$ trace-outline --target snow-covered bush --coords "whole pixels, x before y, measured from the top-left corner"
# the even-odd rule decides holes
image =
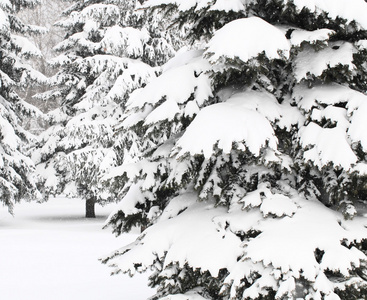
[[[27,144],[35,138],[20,126],[21,121],[27,116],[31,116],[36,117],[42,114],[39,110],[28,104],[15,92],[15,88],[21,89],[33,84],[38,84],[45,81],[45,77],[30,66],[26,61],[30,58],[42,56],[38,48],[25,37],[34,34],[41,34],[45,30],[39,27],[29,25],[24,23],[17,17],[17,13],[22,9],[27,8],[32,8],[40,3],[37,1],[22,1],[10,0],[8,1],[0,1],[0,203],[8,207],[10,212],[12,212],[13,204],[21,199],[26,199],[28,200],[40,197],[33,177],[34,165],[31,160],[27,155]]]
[[[115,165],[116,156],[112,147],[115,142],[114,127],[124,111],[124,104],[129,94],[134,90],[143,86],[156,75],[155,65],[174,54],[174,48],[164,35],[149,30],[154,23],[140,7],[140,1],[115,0],[117,1],[76,1],[64,12],[65,18],[55,24],[66,30],[65,39],[54,48],[60,55],[51,60],[51,64],[61,70],[50,79],[50,90],[38,96],[49,100],[53,98],[61,99],[61,107],[49,113],[52,126],[41,135],[40,142],[34,151],[34,159],[37,165],[37,170],[44,178],[42,184],[46,194],[65,194],[76,197],[81,197],[87,200],[87,216],[94,217],[94,202],[103,202],[98,195],[98,175],[108,171],[111,165]]]
[[[193,299],[364,299],[367,294],[366,138],[365,125],[366,87],[367,3],[362,0],[347,1],[227,0],[150,0],[145,5],[154,11],[169,12],[176,17],[172,22],[179,25],[189,24],[188,38],[199,40],[203,48],[182,53],[165,65],[163,74],[132,94],[127,103],[126,116],[120,126],[130,131],[130,144],[140,147],[135,158],[113,169],[103,179],[106,185],[121,201],[116,211],[110,215],[107,223],[118,235],[140,225],[144,230],[136,241],[108,255],[103,261],[114,267],[114,273],[124,272],[131,275],[151,269],[150,285],[158,289],[153,299],[167,300]]]

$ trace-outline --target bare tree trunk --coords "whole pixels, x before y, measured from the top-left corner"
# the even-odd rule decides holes
[[[96,202],[94,197],[93,197],[86,200],[86,218],[95,218],[95,204]]]

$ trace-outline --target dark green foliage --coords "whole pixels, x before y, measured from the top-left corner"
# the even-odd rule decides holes
[[[228,273],[226,269],[221,270],[217,278],[212,277],[208,271],[202,271],[199,269],[194,270],[187,264],[183,267],[171,265],[166,267],[171,271],[169,276],[163,276],[158,272],[153,273],[149,278],[151,287],[158,287],[158,293],[151,299],[158,300],[162,296],[168,294],[178,294],[183,293],[187,290],[198,290],[198,294],[201,295],[207,299],[219,300],[223,300],[227,299],[227,295],[220,295],[220,289],[224,279]],[[170,284],[170,282],[174,282],[176,284]]]

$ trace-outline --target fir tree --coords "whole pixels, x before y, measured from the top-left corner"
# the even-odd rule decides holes
[[[29,41],[27,36],[44,33],[44,29],[23,23],[17,16],[18,11],[27,8],[32,8],[39,4],[37,0],[23,1],[10,0],[8,1],[0,1],[0,202],[7,207],[11,213],[14,203],[22,199],[31,200],[40,197],[33,177],[34,165],[31,160],[27,155],[27,146],[34,138],[19,125],[25,116],[36,116],[41,115],[40,111],[28,104],[15,92],[15,88],[19,89],[25,88],[31,84],[38,84],[45,81],[44,76],[35,70],[27,63],[27,59],[34,57],[41,57],[42,55],[36,46]]]
[[[133,92],[127,103],[127,116],[121,124],[138,142],[140,152],[137,161],[114,168],[104,179],[106,185],[121,201],[118,208],[107,221],[117,235],[139,226],[145,229],[135,242],[116,251],[103,260],[115,268],[114,273],[134,273],[153,269],[149,284],[158,289],[153,299],[167,300],[172,299],[361,299],[367,296],[366,166],[367,136],[365,132],[366,74],[367,2],[360,0],[317,1],[257,0],[252,1],[150,0],[146,5],[152,12],[163,11],[175,15],[174,24],[190,26],[187,38],[202,45],[200,49],[181,54],[167,64],[162,75],[152,81],[145,87]]]
[[[86,217],[95,217],[94,206],[96,202],[103,203],[105,198],[99,195],[98,184],[98,176],[107,172],[111,166],[115,165],[116,157],[112,147],[114,143],[114,127],[118,119],[123,114],[125,101],[130,93],[137,88],[144,86],[151,78],[157,76],[155,67],[164,57],[173,56],[174,48],[166,41],[166,37],[150,31],[149,26],[152,26],[153,19],[147,20],[145,12],[138,10],[141,2],[137,1],[114,0],[116,1],[74,1],[73,5],[64,12],[66,18],[56,24],[66,30],[65,39],[54,48],[61,54],[52,60],[51,64],[61,70],[49,80],[52,89],[38,97],[46,99],[59,98],[62,102],[61,107],[49,114],[52,125],[42,136],[40,143],[34,151],[39,174],[44,175],[43,187],[46,194],[65,194],[86,199]]]

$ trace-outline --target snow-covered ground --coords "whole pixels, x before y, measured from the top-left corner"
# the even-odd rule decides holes
[[[101,229],[105,219],[113,208],[112,205],[105,207],[96,206],[97,219],[84,219],[84,202],[76,199],[55,198],[43,204],[31,203],[23,203],[15,207],[15,217],[10,216],[5,207],[0,207],[0,300],[99,300],[103,299],[114,300],[142,300],[153,294],[152,290],[147,287],[147,275],[136,275],[133,279],[126,275],[110,276],[111,269],[100,263],[97,258],[105,255],[135,239],[135,235],[129,235],[117,238],[108,230]]]

